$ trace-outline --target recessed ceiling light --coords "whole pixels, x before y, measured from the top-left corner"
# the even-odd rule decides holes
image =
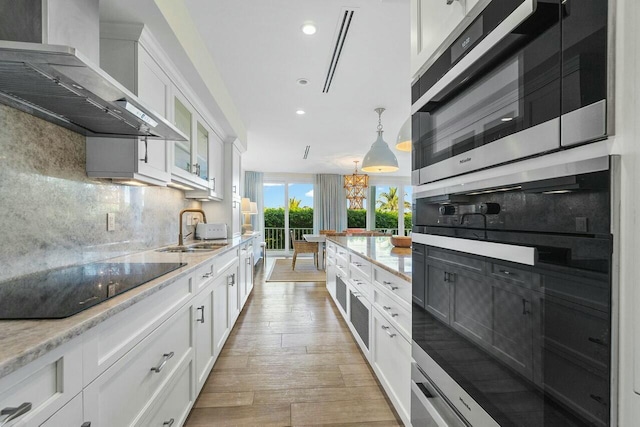
[[[311,35],[315,34],[317,30],[315,24],[311,22],[307,22],[303,24],[301,28],[303,33],[307,35]]]
[[[303,86],[308,84],[309,82],[309,80],[305,78],[301,78],[297,80],[297,82],[299,85],[303,85]]]
[[[305,111],[303,110],[297,110],[296,113],[298,115],[304,115],[305,113]]]

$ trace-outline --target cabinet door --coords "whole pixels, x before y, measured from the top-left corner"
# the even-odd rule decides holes
[[[532,318],[537,309],[538,303],[535,299],[533,292],[522,289],[516,286],[502,286],[496,282],[493,286],[493,301],[491,305],[493,309],[493,337],[492,344],[498,355],[507,363],[526,377],[531,379],[533,375],[533,339]]]
[[[195,358],[197,391],[199,392],[205,382],[214,362],[215,348],[213,338],[214,321],[212,312],[213,302],[213,285],[206,289],[195,299],[193,304],[195,337]]]
[[[224,192],[224,145],[214,132],[209,135],[209,148],[210,152],[209,157],[209,183],[212,196],[223,200]]]
[[[196,175],[205,181],[209,181],[209,136],[210,134],[208,128],[198,119],[196,126],[196,141],[194,153],[194,171]]]
[[[465,0],[455,0],[450,4],[445,0],[411,0],[411,72],[414,76],[437,50],[440,46],[464,18],[466,10],[465,5]]]
[[[188,137],[188,141],[174,141],[174,153],[173,165],[179,171],[183,171],[192,174],[191,146],[193,137],[192,111],[188,108],[188,102],[176,94],[174,101],[174,125]]]
[[[238,273],[239,267],[237,263],[227,274],[226,277],[226,283],[229,288],[228,295],[228,310],[229,324],[230,328],[232,327],[239,314],[239,298]]]
[[[409,419],[409,415],[411,395],[411,344],[401,336],[395,328],[381,315],[377,309],[372,308],[372,337],[371,360],[378,377],[397,410],[404,413],[403,419]]]
[[[453,291],[451,315],[451,324],[453,328],[462,333],[473,340],[485,343],[491,342],[492,336],[492,287],[489,281],[484,276],[467,273],[462,270],[454,270],[452,269],[448,272],[447,279],[451,286]]]
[[[226,281],[226,274],[217,279],[214,285],[213,298],[213,307],[212,311],[213,315],[213,338],[215,349],[216,358],[221,351],[230,330],[230,326],[228,312],[228,307],[229,287]]]
[[[241,155],[237,148],[234,146],[232,150],[232,195],[235,197],[240,197],[241,193],[240,187],[241,161]]]
[[[349,296],[350,296],[349,307],[349,320],[358,337],[364,346],[362,349],[365,354],[368,354],[369,350],[369,324],[370,310],[371,306],[363,296],[359,295],[359,292],[350,289]]]
[[[138,44],[138,76],[137,81],[138,95],[143,102],[163,117],[167,117],[171,93],[171,82],[168,77],[143,47]],[[170,178],[170,172],[167,162],[167,142],[162,140],[150,140],[145,143],[144,139],[139,139],[136,157],[138,161],[138,173],[168,182]]]
[[[79,394],[59,410],[50,418],[40,425],[40,427],[80,427],[84,425],[83,422],[82,394]]]
[[[336,269],[335,265],[331,262],[327,262],[326,275],[326,286],[329,293],[335,300],[336,297]]]
[[[445,323],[449,324],[450,298],[450,291],[447,279],[448,272],[427,262],[426,269],[425,304],[425,309]]]

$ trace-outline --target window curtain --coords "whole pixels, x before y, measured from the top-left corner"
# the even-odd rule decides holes
[[[314,178],[314,196],[313,200],[314,210],[314,232],[317,234],[320,230],[331,229],[339,232],[347,229],[347,207],[346,194],[343,186],[344,182],[344,175],[330,174],[317,174]]]
[[[254,231],[258,231],[263,232],[264,228],[264,208],[263,185],[263,178],[264,174],[261,172],[249,171],[245,171],[244,180],[244,197],[248,198],[253,202],[257,203],[258,215],[251,215],[251,221]],[[264,240],[264,232],[262,237]]]

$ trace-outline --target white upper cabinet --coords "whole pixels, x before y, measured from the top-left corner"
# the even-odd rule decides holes
[[[204,124],[198,120],[197,125],[197,151],[195,157],[195,167],[196,175],[200,178],[202,183],[207,182],[206,188],[185,192],[185,198],[214,200],[221,201],[224,197],[224,144],[217,134]]]
[[[172,82],[151,53],[153,43],[148,43],[151,47],[147,47],[139,40],[144,28],[138,25],[121,25],[104,23],[102,30],[100,57],[101,67],[133,93],[149,108],[164,117],[170,117]],[[124,181],[131,180],[156,185],[167,185],[171,178],[167,162],[167,142],[163,140],[136,138],[107,138],[89,137],[87,141],[87,174],[92,177],[111,178]]]
[[[471,21],[471,17],[476,15],[475,6],[482,7],[479,3],[485,4],[488,0],[455,0],[451,2],[447,0],[411,0],[411,76],[416,79],[435,54],[441,53],[441,48],[447,47],[443,43],[452,39],[462,33],[462,29]]]

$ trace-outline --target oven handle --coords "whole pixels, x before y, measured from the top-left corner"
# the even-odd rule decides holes
[[[411,389],[413,393],[423,407],[433,406],[436,410],[441,419],[434,419],[438,425],[445,425],[449,427],[473,427],[457,409],[453,406],[423,370],[414,361],[413,366]],[[442,401],[442,403],[435,403],[436,399]],[[433,403],[428,403],[430,399]],[[431,412],[427,410],[432,416]]]
[[[535,266],[538,259],[537,249],[533,247],[522,246],[460,238],[418,233],[412,233],[412,238],[413,242],[446,249],[487,257],[520,264]]]

